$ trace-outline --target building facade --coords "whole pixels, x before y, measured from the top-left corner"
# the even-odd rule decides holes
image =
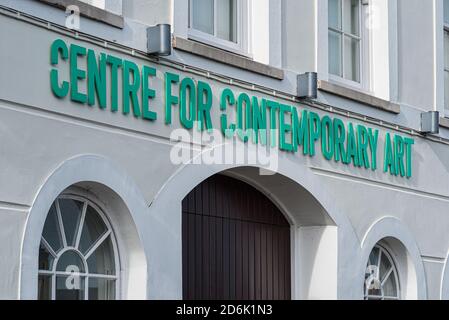
[[[449,2],[440,0],[55,0],[0,0],[0,299],[449,299],[449,116],[448,47]],[[156,25],[171,25],[169,51],[153,52],[152,48],[168,40]]]

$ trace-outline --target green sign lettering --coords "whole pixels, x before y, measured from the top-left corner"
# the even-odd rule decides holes
[[[228,139],[236,138],[246,143],[250,142],[265,146],[269,143],[271,148],[277,147],[283,151],[310,157],[314,157],[319,153],[327,160],[359,168],[377,170],[379,130],[361,124],[345,123],[339,118],[328,115],[321,115],[306,108],[302,108],[268,99],[250,95],[246,92],[235,93],[231,88],[225,88],[218,94],[221,133]],[[56,39],[50,46],[50,88],[56,98],[63,99],[69,96],[72,101],[93,107],[97,105],[102,110],[108,109],[112,112],[118,112],[120,101],[123,115],[133,114],[136,118],[153,121],[157,120],[157,107],[151,104],[158,94],[152,84],[157,79],[157,69],[146,65],[140,66],[134,62],[104,53],[97,54],[94,50],[74,44],[69,45],[61,39]],[[165,93],[164,98],[165,124],[171,125],[173,121],[173,112],[179,112],[179,124],[187,130],[193,129],[196,122],[198,131],[211,131],[214,127],[212,115],[215,101],[214,91],[209,83],[186,76],[181,78],[177,73],[165,72],[163,82]],[[385,137],[383,171],[395,177],[412,178],[412,159],[414,139],[386,132]],[[69,80],[61,79],[62,70],[65,66]]]

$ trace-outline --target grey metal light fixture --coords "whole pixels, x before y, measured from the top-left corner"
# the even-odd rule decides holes
[[[437,111],[431,111],[427,112],[421,113],[421,133],[426,134],[438,134],[439,132],[439,112]]]
[[[171,54],[172,47],[171,28],[170,24],[157,24],[159,25],[152,26],[147,28],[147,45],[148,53],[152,55],[163,56],[167,56]]]
[[[317,97],[317,73],[315,72],[306,72],[306,73],[298,75],[297,82],[297,96],[300,98],[307,98],[316,99]]]

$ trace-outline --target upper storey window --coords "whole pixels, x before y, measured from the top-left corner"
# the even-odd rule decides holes
[[[247,14],[247,0],[190,0],[189,5],[189,38],[198,41],[224,49],[240,53],[244,53],[247,47],[244,38],[245,30],[242,17]]]
[[[361,83],[362,75],[362,34],[361,30],[362,6],[361,0],[328,0],[328,52],[329,74],[354,83]]]
[[[444,83],[445,93],[444,103],[445,109],[445,115],[449,117],[449,0],[444,0],[444,75],[445,79]]]

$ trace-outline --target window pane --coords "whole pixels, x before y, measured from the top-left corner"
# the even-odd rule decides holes
[[[449,0],[444,0],[444,20],[445,24],[449,24]]]
[[[236,0],[216,0],[217,8],[217,37],[228,41],[237,42],[237,13]]]
[[[56,270],[58,271],[65,272],[85,272],[84,264],[83,261],[79,255],[79,254],[74,251],[67,251],[59,258]]]
[[[329,0],[328,5],[328,11],[329,27],[341,30],[341,0]]]
[[[330,73],[338,76],[342,76],[341,55],[342,54],[341,47],[341,34],[331,31],[329,31],[329,53],[328,51],[329,59],[329,71]]]
[[[379,250],[376,246],[371,252],[369,258],[369,265],[376,266],[377,266],[378,262],[379,254]]]
[[[39,275],[38,278],[38,300],[51,300],[51,276],[43,275]]]
[[[347,36],[346,35],[344,43],[345,47],[344,53],[345,51],[345,63],[344,78],[357,82],[360,82],[360,41]]]
[[[78,229],[78,225],[80,220],[83,204],[82,202],[70,199],[59,199],[59,205],[64,227],[64,229],[68,246],[74,246],[75,242],[75,236]]]
[[[383,287],[383,292],[384,296],[391,297],[397,297],[398,294],[396,284],[395,278],[393,272],[388,278],[384,284]]]
[[[191,27],[195,29],[209,34],[214,35],[214,1],[208,0],[191,0],[192,11],[192,25]]]
[[[84,300],[84,281],[85,281],[84,277],[70,276],[71,277],[63,276],[56,276],[56,300]]]
[[[444,86],[445,90],[445,110],[447,117],[449,114],[449,72],[447,71],[444,72],[445,78]]]
[[[59,227],[55,204],[52,204],[45,223],[43,233],[44,238],[49,244],[54,251],[57,252],[62,248],[62,240]]]
[[[382,282],[384,280],[390,270],[392,266],[388,258],[388,257],[384,254],[381,255],[381,260],[379,270],[379,278]]]
[[[115,287],[116,285],[115,280],[100,279],[94,278],[89,278],[89,289],[88,294],[89,300],[115,300]]]
[[[107,228],[99,214],[91,206],[87,206],[86,215],[83,228],[80,240],[79,248],[82,253],[86,254],[90,248],[107,230]]]
[[[444,47],[445,65],[445,69],[448,70],[449,70],[449,32],[445,31],[444,34]]]
[[[360,34],[359,29],[360,8],[359,4],[360,0],[343,0],[343,17],[344,31],[353,35],[357,35],[358,36]]]
[[[98,274],[111,275],[115,275],[115,267],[114,254],[112,244],[110,237],[108,237],[95,251],[87,260],[89,271],[89,273]]]
[[[39,250],[39,270],[45,270],[49,271],[53,269],[52,268],[54,260],[53,256],[51,255],[45,246],[41,243]]]

